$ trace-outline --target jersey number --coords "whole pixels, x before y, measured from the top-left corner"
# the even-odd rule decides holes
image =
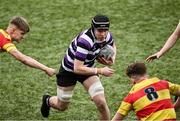
[[[150,87],[146,89],[145,90],[146,95],[147,93],[147,98],[151,101],[153,101],[157,99],[158,97],[158,96],[154,88],[155,87]]]

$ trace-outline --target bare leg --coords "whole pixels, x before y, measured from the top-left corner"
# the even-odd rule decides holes
[[[99,112],[100,116],[100,120],[110,120],[110,112],[108,107],[106,101],[104,94],[105,93],[101,94],[103,93],[99,94],[93,97],[91,97],[95,104]],[[89,77],[87,80],[86,79],[83,83],[84,88],[88,91],[92,84],[94,84],[96,82],[100,82],[100,80],[98,76],[93,76]]]

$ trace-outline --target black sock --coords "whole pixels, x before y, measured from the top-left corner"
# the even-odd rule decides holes
[[[50,97],[49,96],[46,100],[47,107],[48,105],[50,107],[49,101]]]

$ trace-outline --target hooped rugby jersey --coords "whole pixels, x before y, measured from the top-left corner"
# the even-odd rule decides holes
[[[12,49],[16,49],[16,46],[12,43],[10,35],[4,31],[5,30],[0,29],[0,51],[7,51],[8,52],[12,50]]]
[[[176,94],[177,92],[180,88],[180,86],[169,82],[164,80],[159,80],[159,79],[155,77],[155,78],[148,79],[134,85],[131,90],[126,97],[125,97],[120,106],[118,112],[123,115],[127,115],[130,110],[134,110],[136,115],[138,118],[139,119],[143,121],[147,120],[151,120],[151,121],[155,120],[159,121],[166,120],[176,120],[176,114],[172,103],[170,98],[170,94]]]
[[[91,29],[90,29],[83,31],[77,36],[73,39],[67,50],[63,60],[62,59],[62,64],[63,68],[67,71],[73,72],[74,68],[74,60],[77,59],[77,60],[84,61],[84,65],[87,67],[93,67],[95,66],[94,62],[101,48],[108,44],[112,46],[114,42],[112,36],[110,32],[108,32],[107,36],[103,42],[98,42],[95,38],[93,33]]]

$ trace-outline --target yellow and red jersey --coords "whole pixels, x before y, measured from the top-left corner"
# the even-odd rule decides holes
[[[177,92],[180,88],[180,86],[169,82],[164,80],[159,80],[157,77],[145,80],[144,80],[134,85],[131,90],[126,97],[125,97],[120,106],[118,112],[119,113],[123,115],[127,115],[130,110],[134,110],[138,119],[143,120],[141,121],[148,120],[156,120],[160,121],[165,120],[176,120],[176,114],[172,103],[170,98],[170,94],[176,94]]]
[[[12,43],[10,35],[4,31],[5,30],[0,29],[0,50],[9,52],[10,51],[13,49],[16,49],[16,46]]]

